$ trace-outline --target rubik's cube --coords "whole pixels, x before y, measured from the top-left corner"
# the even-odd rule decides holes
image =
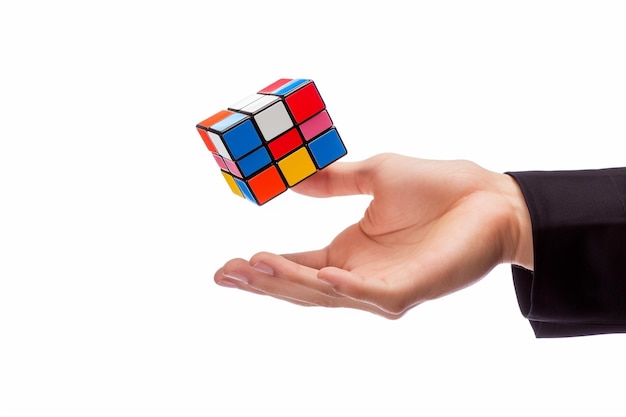
[[[196,127],[205,144],[211,152],[232,192],[258,205],[262,205],[308,177],[346,155],[347,151],[327,111],[324,103],[314,82],[307,79],[280,79],[265,88],[200,122]]]

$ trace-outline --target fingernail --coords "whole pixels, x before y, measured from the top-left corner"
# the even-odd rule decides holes
[[[227,279],[220,280],[222,281],[217,282],[217,284],[224,287],[235,288],[239,288],[237,284],[237,283]]]
[[[268,265],[262,262],[259,262],[255,264],[254,263],[253,268],[259,271],[268,275],[273,276],[274,274],[274,270]]]
[[[244,276],[238,273],[236,273],[232,272],[234,273],[223,273],[224,277],[229,278],[238,282],[245,283],[243,284],[248,284],[249,282],[249,280]]]

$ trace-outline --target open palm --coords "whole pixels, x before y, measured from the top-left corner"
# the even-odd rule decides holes
[[[248,260],[232,259],[215,273],[216,283],[274,297],[304,305],[357,308],[392,318],[401,317],[406,311],[424,301],[439,297],[477,281],[499,263],[512,262],[519,258],[521,234],[520,219],[527,215],[521,194],[511,177],[486,170],[468,161],[430,161],[392,154],[381,154],[360,162],[336,163],[298,185],[294,190],[303,194],[319,197],[359,194],[370,194],[373,198],[362,219],[344,230],[325,248],[308,252],[280,255],[262,252]],[[522,264],[531,265],[533,259],[523,259]]]

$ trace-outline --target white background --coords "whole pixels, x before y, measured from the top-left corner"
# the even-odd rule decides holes
[[[369,200],[364,196],[317,200],[289,192],[260,208],[230,194],[194,124],[279,78],[313,78],[349,151],[346,162],[389,151],[433,159],[470,159],[492,170],[571,169],[623,166],[626,129],[626,5],[609,1],[347,2],[318,0],[314,2],[279,1],[81,2],[2,2],[0,15],[0,414],[77,415],[421,415],[603,415],[623,411],[626,336],[614,335],[538,341],[518,310],[508,265],[502,265],[473,287],[418,307],[396,322],[362,312],[306,308],[214,285],[213,272],[231,257],[248,257],[261,249],[281,253],[322,247],[340,230],[358,220]]]

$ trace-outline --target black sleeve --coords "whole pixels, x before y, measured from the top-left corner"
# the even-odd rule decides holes
[[[612,168],[603,170],[508,172],[520,186],[529,208],[532,224],[534,252],[534,272],[517,266],[513,266],[513,277],[516,294],[522,314],[528,319],[537,337],[561,337],[626,332],[626,168]]]

